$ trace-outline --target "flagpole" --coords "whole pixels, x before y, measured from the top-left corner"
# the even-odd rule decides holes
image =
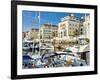
[[[87,34],[87,32],[86,34],[87,26],[85,25],[85,38]],[[86,24],[86,13],[85,15],[85,22]]]

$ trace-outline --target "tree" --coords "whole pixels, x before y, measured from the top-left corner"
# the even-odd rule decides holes
[[[74,37],[76,37],[76,41],[78,41],[78,37],[80,33],[78,29],[77,28],[74,32]]]

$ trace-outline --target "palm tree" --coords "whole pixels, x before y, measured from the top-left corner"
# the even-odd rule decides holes
[[[61,50],[61,46],[59,44],[58,47],[57,47],[59,51]]]
[[[74,32],[74,37],[76,37],[76,41],[78,41],[79,31],[77,28]]]
[[[76,42],[78,46],[78,51],[79,53],[79,49],[80,47],[78,43],[78,37],[80,34],[79,30],[77,28],[74,33],[74,35],[76,38]]]

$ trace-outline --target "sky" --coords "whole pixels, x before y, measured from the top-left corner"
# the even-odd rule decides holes
[[[58,25],[59,22],[61,22],[61,18],[62,18],[71,14],[74,14],[75,16],[80,18],[81,17],[86,16],[84,15],[88,15],[90,14],[78,13],[73,13],[59,12],[42,12],[44,11],[40,12],[40,26],[47,23],[50,23],[54,25]],[[32,28],[39,28],[39,12],[37,11],[29,11],[23,10],[22,13],[22,20],[23,32],[28,31]]]

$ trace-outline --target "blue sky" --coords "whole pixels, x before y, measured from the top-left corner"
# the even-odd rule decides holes
[[[38,17],[39,13],[38,11],[27,11],[23,10],[22,15],[22,21],[23,31],[28,31],[32,28],[39,28],[39,21]],[[55,25],[58,25],[59,21],[60,23],[61,18],[62,18],[71,14],[72,14],[72,13],[58,12],[40,12],[40,25],[42,25],[46,23],[51,23]],[[75,16],[79,17],[79,18],[83,16],[84,16],[86,15],[85,14],[81,13],[73,13]],[[88,15],[90,14],[86,14],[87,15]]]

